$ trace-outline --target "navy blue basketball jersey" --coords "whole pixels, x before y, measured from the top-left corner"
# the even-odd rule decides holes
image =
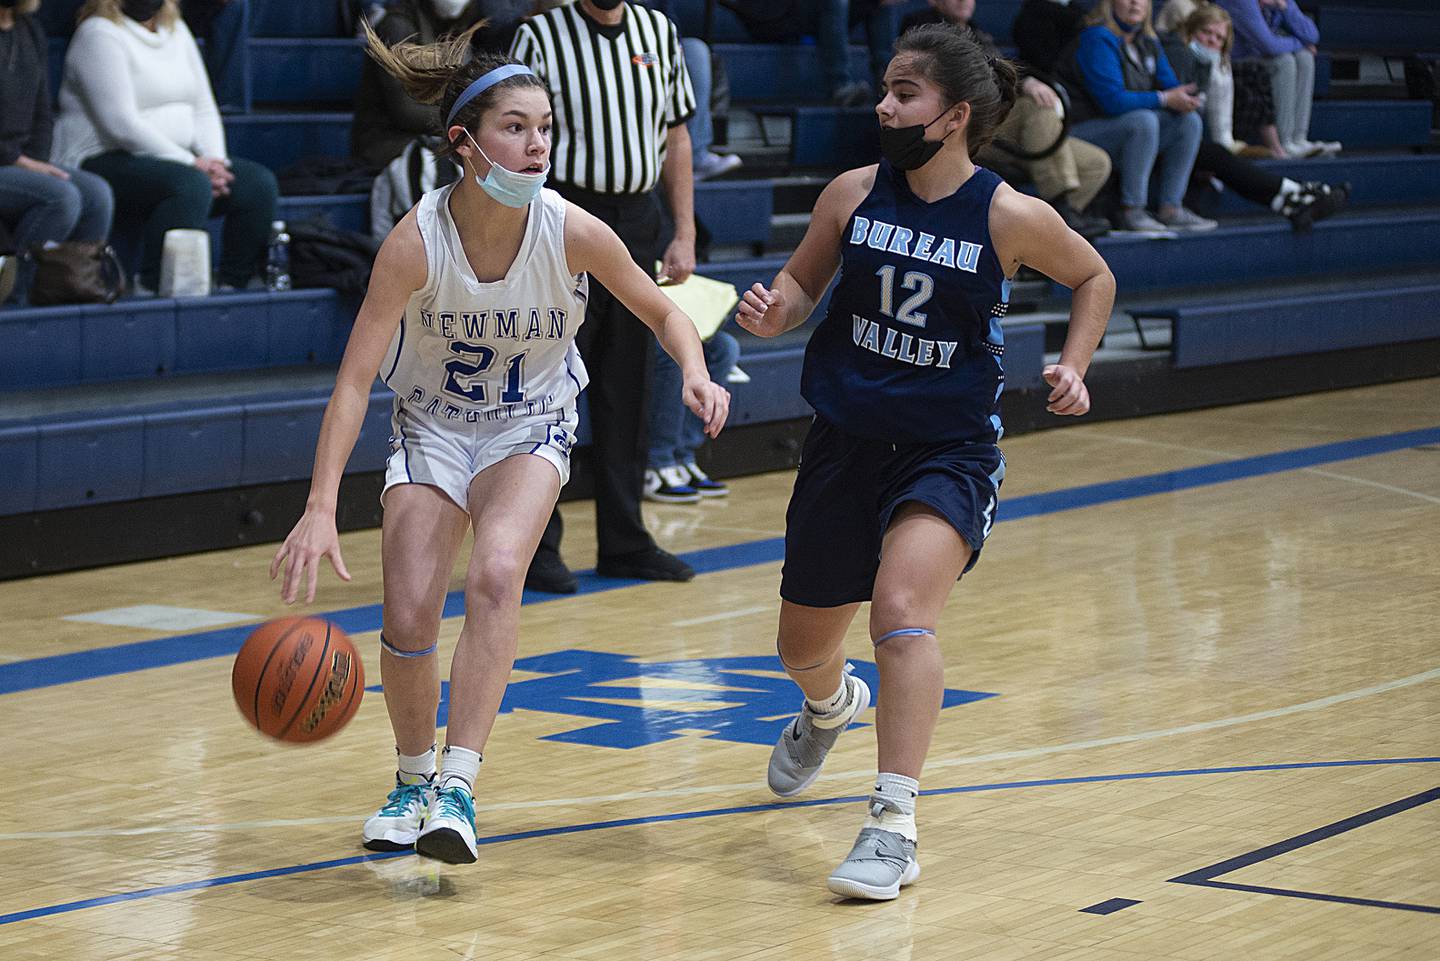
[[[1002,435],[998,401],[1003,385],[1003,337],[999,322],[1007,310],[1010,286],[992,246],[989,225],[990,201],[1002,178],[981,166],[955,193],[932,204],[922,201],[910,190],[904,175],[881,160],[872,190],[851,216],[842,239],[842,270],[826,315],[809,340],[802,376],[802,394],[820,415],[851,434],[895,442],[967,441],[993,443]]]

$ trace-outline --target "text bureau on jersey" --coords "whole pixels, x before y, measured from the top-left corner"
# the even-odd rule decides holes
[[[467,340],[513,340],[517,342],[540,340],[562,340],[566,338],[567,312],[563,309],[556,307],[539,308],[528,308],[522,332],[521,308],[468,311],[435,311],[420,309],[420,324],[427,329],[437,330],[441,337],[452,340],[461,337]]]

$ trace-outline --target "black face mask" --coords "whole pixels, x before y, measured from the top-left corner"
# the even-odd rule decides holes
[[[148,21],[157,15],[163,6],[163,0],[124,0],[121,4],[121,12],[127,17],[141,23]]]
[[[618,7],[623,0],[590,0],[595,7],[603,11],[609,11]]]
[[[920,168],[936,155],[943,146],[944,140],[929,141],[924,138],[924,132],[931,125],[941,119],[952,109],[953,104],[928,124],[896,128],[880,127],[880,146],[883,157],[895,168],[901,170],[914,170]]]

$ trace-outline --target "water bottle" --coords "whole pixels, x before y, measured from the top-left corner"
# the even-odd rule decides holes
[[[285,291],[291,289],[289,238],[284,221],[277,220],[272,223],[268,249],[265,275],[267,288],[272,291]]]

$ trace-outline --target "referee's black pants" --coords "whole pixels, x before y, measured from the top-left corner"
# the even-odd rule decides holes
[[[591,276],[586,316],[575,341],[591,378],[584,394],[588,405],[595,493],[598,554],[602,557],[614,557],[655,548],[655,543],[644,525],[640,507],[646,458],[648,383],[655,340],[649,329],[612,294]],[[635,195],[598,194],[561,184],[553,184],[562,195],[612,227],[648,277],[661,253],[662,216],[654,192]],[[564,528],[558,508],[553,512],[536,553],[558,553]]]

